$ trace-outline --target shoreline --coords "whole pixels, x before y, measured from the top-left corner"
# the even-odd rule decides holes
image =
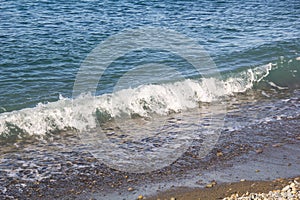
[[[27,144],[21,145],[14,151],[6,153],[2,158],[2,166],[13,166],[17,171],[11,172],[27,177],[45,175],[50,177],[41,180],[33,181],[21,180],[11,174],[0,177],[0,199],[88,199],[94,199],[98,200],[107,199],[136,199],[141,195],[147,199],[161,195],[176,195],[168,191],[180,192],[186,194],[204,190],[203,195],[209,195],[217,189],[224,191],[228,184],[240,184],[239,188],[247,188],[247,184],[252,183],[263,184],[265,189],[271,189],[264,182],[271,183],[273,179],[282,178],[300,177],[300,150],[299,117],[296,118],[283,120],[279,122],[270,122],[266,124],[262,124],[226,134],[221,137],[218,144],[205,159],[197,159],[197,145],[191,148],[179,159],[170,166],[150,173],[136,174],[114,170],[102,164],[80,146],[76,147],[78,140],[75,135],[66,135],[63,139],[60,135],[49,143],[41,144]],[[211,188],[204,187],[214,181],[218,183]],[[39,174],[31,173],[41,170]],[[37,163],[42,168],[37,168]],[[246,179],[241,183],[240,179]],[[29,165],[34,162],[36,165]]]
[[[234,159],[217,166],[215,169],[203,170],[200,175],[198,170],[187,171],[185,175],[173,180],[162,180],[159,185],[153,183],[148,184],[146,188],[144,187],[146,183],[133,191],[129,192],[122,192],[123,199],[137,199],[141,194],[146,199],[155,200],[159,199],[161,200],[166,199],[168,200],[172,198],[187,200],[202,199],[206,200],[224,198],[234,193],[239,192],[240,195],[247,192],[268,192],[274,190],[280,190],[294,178],[300,178],[300,143],[293,143],[280,146],[277,145],[264,148],[263,152],[250,155],[246,155],[247,160],[238,157]],[[94,193],[91,198],[98,199],[105,199],[98,193]],[[106,194],[107,199],[115,199],[116,194]],[[178,174],[172,174],[176,176]]]

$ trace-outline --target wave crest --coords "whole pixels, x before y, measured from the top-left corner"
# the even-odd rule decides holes
[[[252,88],[263,80],[267,79],[272,71],[277,70],[278,66],[270,63],[269,64],[231,74],[224,75],[222,81],[213,77],[209,78],[201,78],[198,80],[187,79],[182,81],[157,85],[142,85],[136,88],[131,88],[122,90],[109,94],[105,94],[94,97],[90,95],[83,95],[75,99],[70,99],[61,97],[58,101],[45,104],[39,103],[36,107],[23,109],[18,111],[8,112],[0,114],[0,133],[1,137],[8,137],[14,134],[44,135],[47,133],[69,129],[75,129],[81,131],[96,127],[98,122],[103,122],[118,117],[130,116],[150,117],[153,115],[167,115],[171,113],[197,108],[201,102],[215,102],[225,97],[229,97],[234,94],[239,93],[243,93]]]

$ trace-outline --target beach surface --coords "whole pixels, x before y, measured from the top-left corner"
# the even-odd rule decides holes
[[[1,175],[1,199],[54,199],[136,199],[141,195],[146,199],[161,199],[175,197],[179,199],[192,199],[197,196],[204,199],[212,199],[229,196],[233,193],[262,192],[279,189],[289,182],[290,178],[299,176],[300,168],[300,152],[299,117],[265,124],[248,128],[261,137],[267,137],[261,131],[268,127],[268,131],[272,131],[272,135],[259,146],[240,143],[235,147],[232,135],[230,141],[225,140],[229,137],[220,138],[219,143],[205,159],[199,159],[195,153],[195,149],[191,148],[181,157],[171,165],[163,169],[147,173],[131,173],[114,170],[102,164],[89,153],[78,149],[78,138],[69,134],[62,138],[51,138],[52,142],[43,144],[22,143],[15,147],[15,151],[9,150],[2,159],[2,170],[5,165],[10,167],[10,160],[14,162],[15,170],[9,174]],[[21,157],[23,152],[23,159],[19,161],[14,156],[16,151]],[[39,181],[37,177],[49,175]],[[246,127],[241,133],[248,132]],[[221,147],[222,146],[233,145],[234,147]],[[282,129],[286,133],[283,137]],[[18,179],[17,175],[24,179]],[[30,148],[36,146],[40,148]],[[231,134],[240,134],[235,132]]]
[[[143,199],[158,200],[156,199],[165,200],[175,199],[178,200],[203,200],[201,199],[210,200],[223,199],[227,200],[243,199],[253,199],[256,197],[262,196],[261,199],[279,199],[280,195],[287,191],[286,187],[290,185],[294,182],[298,182],[300,178],[296,176],[296,178],[285,179],[281,178],[270,181],[244,181],[229,183],[218,185],[216,185],[211,188],[199,189],[183,188],[179,188],[175,189],[162,193],[156,195],[149,198],[139,198]],[[300,199],[299,194],[299,185],[296,191],[293,195],[292,193],[286,195],[286,199],[292,198],[296,200]],[[267,198],[267,194],[271,193],[278,193],[277,197],[274,195]]]

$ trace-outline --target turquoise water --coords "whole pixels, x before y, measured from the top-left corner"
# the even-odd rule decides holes
[[[38,2],[26,1],[9,1],[1,2],[0,27],[0,72],[1,76],[0,85],[0,104],[3,110],[10,111],[34,106],[40,102],[57,101],[60,94],[66,97],[71,97],[74,80],[81,63],[92,49],[109,36],[115,34],[124,29],[148,25],[169,28],[195,39],[205,48],[212,57],[221,71],[226,70],[234,70],[246,67],[264,64],[275,61],[281,56],[292,58],[299,56],[300,48],[300,24],[299,20],[300,12],[300,2],[292,1],[267,1],[259,3],[252,1],[247,1],[243,3],[239,1],[204,1],[200,3],[189,1],[180,2],[172,1],[158,1],[148,2],[144,1],[137,3],[125,1],[120,2],[72,1],[42,1]]]
[[[9,1],[1,2],[0,23],[0,108],[2,129],[9,123],[20,128],[18,124],[23,124],[23,119],[16,117],[20,114],[12,111],[27,109],[27,115],[36,111],[36,105],[45,105],[50,102],[55,102],[61,106],[61,101],[72,98],[72,94],[74,83],[78,70],[85,59],[94,48],[109,37],[125,30],[146,26],[159,27],[172,30],[193,39],[206,50],[213,60],[222,76],[223,83],[229,84],[226,96],[259,88],[299,89],[299,73],[300,63],[298,59],[300,55],[300,2],[295,0],[284,1],[265,1],[261,2],[251,1],[242,2],[234,1],[205,1],[201,2],[187,1],[149,1],[134,2],[128,1],[116,2],[106,1],[102,2],[92,1]],[[174,66],[188,78],[199,82],[200,77],[196,76],[183,60],[165,52],[153,52],[145,50],[140,52],[132,52],[116,61],[107,73],[107,77],[98,86],[99,104],[104,114],[108,112],[113,117],[112,111],[101,106],[105,98],[101,95],[111,93],[114,85],[131,66],[146,64],[150,62]],[[252,80],[247,70],[251,68],[257,79]],[[174,75],[170,73],[164,77],[167,81]],[[207,101],[200,96],[195,102]],[[132,109],[130,114],[141,114]],[[43,116],[46,120],[51,111]],[[177,110],[171,106],[170,112]],[[161,113],[155,109],[154,113]],[[140,83],[131,83],[136,86]],[[159,99],[156,101],[167,101]]]

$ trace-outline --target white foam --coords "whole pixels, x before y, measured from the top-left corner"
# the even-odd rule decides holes
[[[271,64],[243,71],[235,76],[224,80],[219,80],[215,78],[205,78],[198,80],[193,80],[187,79],[183,81],[158,85],[142,85],[136,88],[132,88],[121,90],[111,94],[105,94],[100,96],[94,97],[90,95],[83,95],[74,100],[60,96],[59,100],[55,102],[44,104],[40,103],[36,107],[10,112],[0,114],[0,134],[5,134],[9,135],[11,131],[20,131],[19,129],[28,134],[33,135],[41,135],[58,130],[63,130],[67,128],[73,128],[81,131],[96,127],[97,123],[96,116],[96,109],[113,117],[118,117],[124,115],[139,114],[137,115],[148,117],[154,114],[163,115],[167,115],[171,112],[178,112],[192,108],[196,108],[200,102],[212,102],[222,97],[237,93],[244,92],[252,87],[254,83],[260,81],[267,76],[272,68]]]

